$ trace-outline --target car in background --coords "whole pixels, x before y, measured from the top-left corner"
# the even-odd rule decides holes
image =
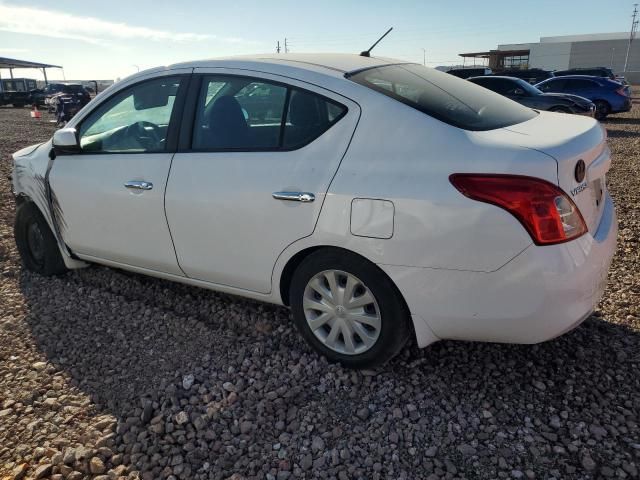
[[[595,106],[589,99],[574,95],[558,93],[544,93],[524,80],[519,78],[500,76],[483,76],[468,78],[469,81],[500,94],[525,106],[539,110],[585,115],[593,117],[595,113]]]
[[[31,92],[31,103],[40,106],[48,105],[53,109],[57,103],[56,96],[63,95],[72,97],[76,100],[83,106],[87,104],[90,101],[91,97],[90,93],[81,84],[59,83],[49,83],[42,89],[35,90]]]
[[[576,95],[589,99],[595,104],[596,108],[595,117],[599,120],[603,120],[610,114],[630,111],[632,107],[631,91],[630,87],[608,78],[592,76],[576,75],[550,78],[536,85],[535,86],[544,93],[564,93]]]
[[[440,339],[533,343],[548,340],[573,329],[589,316],[604,292],[608,268],[616,247],[617,221],[605,180],[611,161],[604,128],[592,118],[537,112],[472,83],[418,64],[389,59],[345,54],[278,54],[184,63],[145,71],[122,80],[85,107],[47,142],[14,153],[13,189],[17,197],[15,239],[25,267],[47,276],[96,263],[287,306],[302,337],[320,353],[349,367],[368,368],[389,361],[413,337],[421,348]]]
[[[519,78],[524,80],[533,85],[538,83],[546,79],[553,77],[554,73],[550,71],[539,69],[511,69],[509,70],[505,70],[495,73],[495,75]]]
[[[606,67],[590,67],[588,68],[576,68],[561,70],[554,71],[554,76],[558,77],[560,76],[564,76],[583,75],[600,77],[604,78],[608,78],[612,80],[618,79],[611,69]]]
[[[446,71],[446,73],[453,75],[459,78],[466,79],[471,77],[487,75],[491,75],[493,71],[489,68],[483,67],[467,67],[463,68],[457,68],[451,69]]]

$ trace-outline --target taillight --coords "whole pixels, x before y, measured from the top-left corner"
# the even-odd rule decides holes
[[[495,205],[504,209],[516,217],[537,245],[547,245],[567,242],[586,233],[587,228],[580,212],[572,200],[558,187],[547,181],[533,177],[501,174],[454,174],[449,177],[452,184],[463,194],[471,199]]]
[[[616,89],[616,93],[622,96],[627,96],[627,91],[625,86],[619,87],[621,88]]]

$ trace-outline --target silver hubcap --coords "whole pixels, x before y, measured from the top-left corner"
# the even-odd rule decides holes
[[[381,319],[379,307],[371,291],[355,276],[346,272],[338,270],[326,270],[315,275],[308,283],[304,292],[303,307],[306,320],[312,332],[327,347],[341,354],[354,355],[366,352],[375,344],[379,336],[381,328]]]

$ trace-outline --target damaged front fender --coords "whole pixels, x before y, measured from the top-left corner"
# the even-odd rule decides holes
[[[13,154],[14,167],[12,175],[13,191],[17,197],[26,198],[35,203],[45,218],[57,241],[66,266],[70,268],[79,268],[87,265],[86,263],[72,258],[72,254],[64,242],[64,232],[67,228],[63,212],[56,195],[51,189],[48,179],[54,161],[49,154],[52,148],[51,140],[44,143],[27,147],[18,151]]]

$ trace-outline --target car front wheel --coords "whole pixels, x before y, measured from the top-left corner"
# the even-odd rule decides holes
[[[351,368],[368,368],[383,364],[397,354],[407,342],[411,331],[409,314],[404,302],[394,284],[377,266],[354,254],[337,249],[323,249],[312,254],[301,263],[293,275],[290,291],[290,300],[295,324],[302,335],[311,346],[330,360]]]
[[[606,101],[601,100],[597,100],[594,102],[595,106],[595,118],[599,120],[604,120],[609,114],[611,109],[609,105]]]
[[[18,206],[16,213],[14,228],[14,234],[17,247],[25,267],[30,270],[47,276],[65,273],[67,269],[60,253],[57,242],[45,219],[36,205],[31,202],[25,202]]]

